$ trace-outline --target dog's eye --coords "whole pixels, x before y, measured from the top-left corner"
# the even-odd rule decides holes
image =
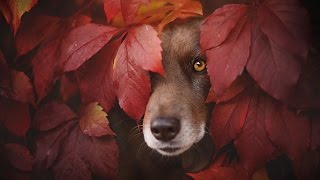
[[[196,72],[200,72],[206,69],[206,62],[202,60],[198,60],[194,62],[193,67]]]

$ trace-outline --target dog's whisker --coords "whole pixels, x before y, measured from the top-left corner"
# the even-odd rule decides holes
[[[130,118],[127,118],[119,120],[117,122],[112,125],[115,127],[121,125],[121,122],[122,124],[125,120],[126,121],[130,120]]]
[[[127,142],[132,142],[134,140],[141,140],[142,142],[143,138],[138,138],[143,136],[141,132],[138,132],[138,133],[130,135],[128,138]]]
[[[144,147],[142,146],[146,143],[142,142],[139,147],[136,154],[136,158],[140,157],[139,156],[139,152],[140,154],[141,147]]]

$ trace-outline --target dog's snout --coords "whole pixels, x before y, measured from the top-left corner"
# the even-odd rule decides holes
[[[151,123],[151,131],[154,137],[159,140],[162,141],[166,142],[171,140],[179,133],[180,129],[180,122],[178,119],[174,118],[155,118]]]

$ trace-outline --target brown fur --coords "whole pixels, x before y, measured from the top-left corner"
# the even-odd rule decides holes
[[[207,118],[207,107],[205,103],[206,98],[210,84],[208,77],[206,73],[196,73],[193,69],[193,63],[194,59],[200,56],[199,35],[200,31],[199,28],[200,23],[199,19],[182,23],[174,24],[166,28],[166,30],[161,34],[163,53],[162,51],[163,65],[166,73],[166,77],[162,77],[159,75],[155,75],[152,79],[152,86],[153,90],[145,116],[150,117],[143,120],[149,120],[156,116],[174,116],[182,119],[186,111],[191,111],[195,124]]]
[[[165,77],[157,74],[152,74],[151,80],[152,84],[152,93],[144,116],[143,123],[150,123],[154,118],[161,117],[173,117],[183,121],[191,121],[190,124],[194,127],[198,127],[195,132],[190,132],[182,138],[190,138],[200,132],[198,125],[207,123],[208,117],[208,106],[205,102],[210,85],[209,79],[206,72],[194,72],[193,67],[194,60],[201,57],[200,52],[199,39],[201,19],[190,20],[175,22],[167,26],[160,36],[163,50],[162,55],[162,61],[165,71]],[[200,142],[196,142],[195,148],[191,148],[178,156],[170,157],[164,157],[148,147],[144,142],[141,132],[138,128],[131,130],[133,124],[126,121],[120,124],[115,121],[114,129],[119,132],[117,137],[120,147],[120,166],[119,179],[179,179],[186,178],[184,172],[198,171],[206,167],[209,163],[213,154],[213,144],[207,132]],[[111,113],[110,118],[119,118],[123,119],[126,117],[114,117],[114,115],[118,116],[119,112]]]
[[[159,117],[167,117],[179,119],[181,123],[186,123],[183,121],[191,121],[189,126],[194,127],[187,134],[191,137],[183,137],[186,138],[197,137],[201,130],[203,131],[204,125],[206,123],[208,114],[208,108],[206,103],[205,103],[210,85],[209,79],[205,71],[203,72],[196,72],[193,68],[193,64],[195,60],[203,58],[200,53],[199,37],[200,33],[200,25],[201,21],[199,19],[195,19],[169,25],[161,35],[163,53],[162,51],[163,65],[166,73],[165,77],[155,74],[152,78],[152,93],[148,103],[143,122],[144,126],[148,126],[151,121]]]

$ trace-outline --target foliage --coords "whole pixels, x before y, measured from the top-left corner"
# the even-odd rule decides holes
[[[88,1],[76,0],[67,2],[61,1],[9,0],[0,2],[0,10],[2,14],[0,21],[0,31],[7,37],[0,40],[0,102],[1,144],[1,166],[0,178],[15,178],[42,177],[52,173],[56,179],[89,179],[93,176],[115,179],[118,167],[118,147],[115,140],[116,135],[109,126],[108,111],[117,104],[137,123],[142,117],[151,92],[149,72],[165,75],[161,62],[161,41],[158,36],[166,25],[176,19],[183,19],[195,16],[202,16],[202,5],[196,0],[121,0]],[[308,13],[297,0],[241,0],[232,5],[228,0],[212,13],[204,15],[204,21],[201,27],[200,45],[207,58],[207,70],[212,85],[207,101],[217,103],[212,113],[210,130],[215,144],[219,149],[233,141],[240,158],[238,165],[222,166],[220,157],[208,168],[198,173],[188,175],[196,179],[247,179],[264,168],[266,163],[285,153],[292,161],[298,178],[313,177],[313,170],[320,166],[319,150],[320,146],[320,121],[317,112],[320,108],[320,82],[314,77],[319,77],[319,58],[311,43],[311,33]],[[217,4],[203,3],[205,8],[216,7]],[[74,103],[75,98],[81,102]]]

